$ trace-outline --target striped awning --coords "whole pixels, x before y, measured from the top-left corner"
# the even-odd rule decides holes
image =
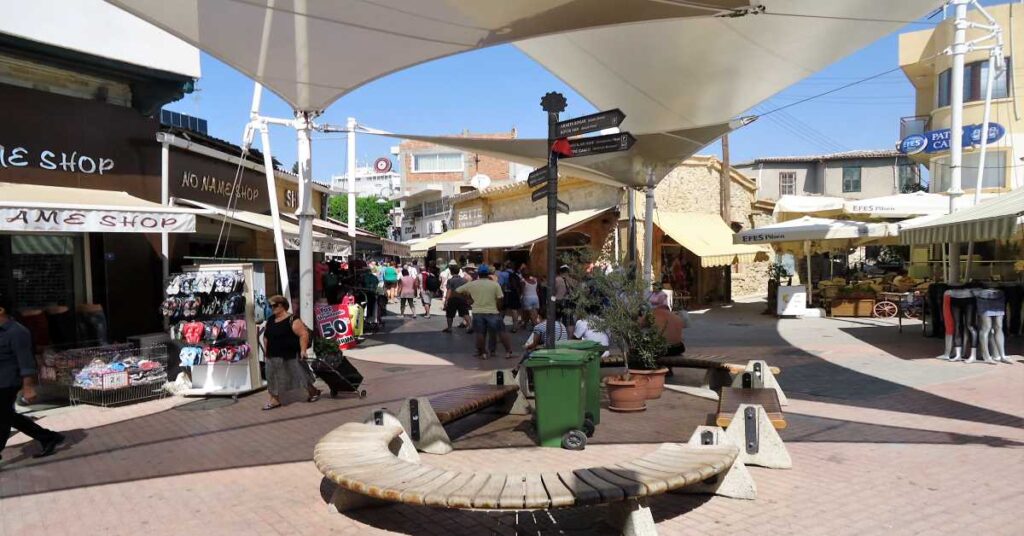
[[[922,244],[995,240],[1006,240],[1013,237],[1024,215],[1024,187],[984,201],[975,206],[961,210],[955,213],[937,218],[924,224],[900,230],[900,241],[905,244]]]

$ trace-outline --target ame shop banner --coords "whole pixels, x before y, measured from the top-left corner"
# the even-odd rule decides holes
[[[195,231],[195,215],[186,213],[103,210],[33,208],[10,208],[0,207],[0,230],[12,232],[25,231],[48,232],[142,233],[187,233]]]

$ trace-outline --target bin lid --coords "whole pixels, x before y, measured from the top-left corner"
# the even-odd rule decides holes
[[[596,341],[586,340],[569,340],[567,341],[560,341],[556,342],[556,347],[585,351],[607,350],[608,349]]]
[[[578,350],[566,348],[545,349],[536,350],[532,352],[530,357],[525,363],[526,366],[531,368],[555,366],[580,366],[586,363],[591,357],[588,353]]]

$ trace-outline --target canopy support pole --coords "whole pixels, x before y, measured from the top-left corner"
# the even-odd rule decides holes
[[[281,288],[281,293],[291,304],[291,297],[284,248],[283,234],[280,221],[280,214],[278,202],[269,132],[267,124],[270,119],[261,117],[259,113],[262,91],[261,84],[255,83],[250,114],[250,121],[243,136],[243,148],[247,150],[251,146],[254,130],[258,129],[260,133],[263,157],[263,166],[267,184],[268,200],[271,212],[277,269]],[[244,163],[244,153],[242,157]]]
[[[299,177],[299,208],[296,213],[299,224],[299,247],[300,318],[308,326],[314,326],[313,309],[313,234],[312,225],[315,214],[311,207],[312,195],[311,147],[312,112],[298,111],[296,115],[297,153]],[[271,190],[270,197],[276,197],[276,190]]]
[[[948,193],[950,199],[949,214],[955,213],[958,208],[958,199],[963,193],[961,185],[962,179],[963,84],[965,57],[968,47],[966,43],[966,31],[970,23],[967,18],[967,7],[971,0],[952,0],[955,10],[954,33],[952,46],[949,51],[953,58],[952,65],[950,95],[951,107],[950,140],[950,175],[951,181]],[[960,281],[960,242],[949,242],[949,277],[946,283],[955,284]]]
[[[348,209],[348,216],[347,220],[348,230],[348,235],[351,242],[350,249],[352,258],[355,258],[356,246],[356,191],[355,187],[356,159],[356,141],[355,137],[356,119],[348,116],[346,126],[348,131],[347,144],[347,183],[348,197],[347,201]]]
[[[653,248],[655,195],[654,176],[654,171],[653,167],[649,167],[647,171],[647,177],[645,189],[644,253],[643,266],[644,279],[648,288],[652,287],[653,279]]]

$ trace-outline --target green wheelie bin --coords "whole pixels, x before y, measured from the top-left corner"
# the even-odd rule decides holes
[[[585,368],[586,376],[585,417],[595,425],[600,423],[601,398],[601,375],[600,371],[601,355],[608,349],[596,342],[585,340],[570,340],[556,342],[556,348],[566,348],[581,351],[587,353],[587,359]]]
[[[586,366],[587,354],[579,351],[561,348],[535,350],[525,364],[533,373],[534,382],[536,429],[540,445],[544,447],[560,447],[571,450],[582,450],[586,446],[587,436],[585,429]]]

